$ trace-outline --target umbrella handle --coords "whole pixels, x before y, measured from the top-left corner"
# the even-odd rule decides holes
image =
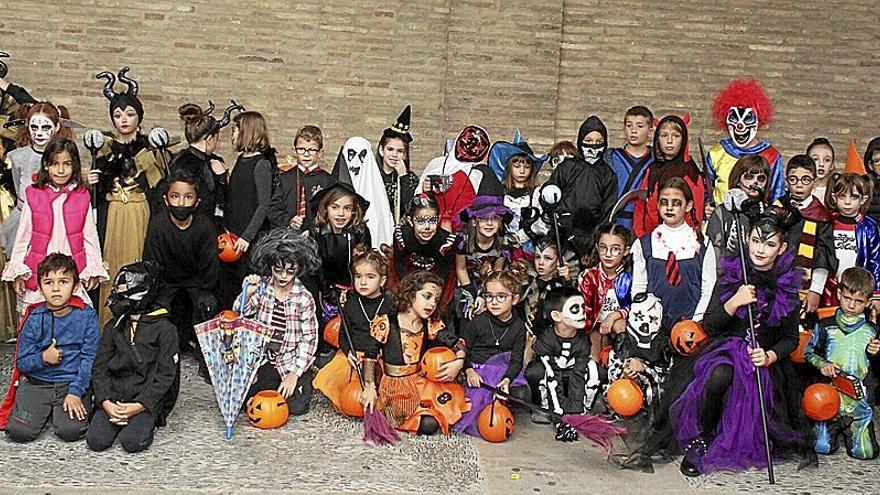
[[[233,435],[233,427],[231,426],[227,426],[225,435],[227,440],[231,440],[231,439]]]

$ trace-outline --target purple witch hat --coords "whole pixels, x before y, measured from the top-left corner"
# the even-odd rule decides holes
[[[512,210],[504,205],[502,197],[494,196],[477,196],[473,201],[470,206],[460,212],[460,217],[462,221],[466,223],[475,218],[485,219],[494,216],[500,216],[505,224],[509,224],[512,220],[514,214]]]

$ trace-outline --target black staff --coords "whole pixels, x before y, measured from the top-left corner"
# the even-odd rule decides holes
[[[559,221],[557,211],[557,207],[562,195],[560,188],[553,184],[543,187],[541,194],[543,200],[546,204],[551,216],[554,230],[558,261],[557,264],[558,268],[564,267],[564,255],[562,249],[559,228]]]
[[[100,174],[102,171],[98,168],[96,163],[97,157],[97,151],[103,147],[105,139],[103,134],[100,130],[92,129],[83,134],[83,143],[86,149],[90,152],[91,158],[91,166],[90,170],[98,172]],[[97,209],[97,194],[98,188],[96,183],[92,189],[91,202],[92,209]],[[95,217],[97,222],[97,214]]]

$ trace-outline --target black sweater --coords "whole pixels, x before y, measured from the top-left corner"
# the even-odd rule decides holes
[[[526,327],[522,320],[514,314],[508,322],[503,322],[487,311],[462,324],[462,337],[465,341],[467,346],[467,354],[466,367],[470,367],[474,364],[482,364],[494,355],[505,352],[511,352],[510,362],[503,377],[513,381],[522,371],[525,347]]]
[[[184,230],[179,229],[171,220],[170,215],[167,211],[151,219],[144,246],[143,260],[156,262],[161,268],[165,283],[171,288],[193,288],[214,292],[218,284],[220,269],[217,253],[217,244],[214,225],[208,217],[197,211],[190,226]]]
[[[273,175],[272,164],[261,155],[246,157],[239,155],[229,180],[224,217],[226,227],[231,231],[249,242],[253,242],[260,231],[268,229],[269,225],[267,218],[268,208],[272,192],[272,180]]]

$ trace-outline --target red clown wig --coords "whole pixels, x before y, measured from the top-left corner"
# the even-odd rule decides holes
[[[727,129],[726,119],[731,107],[749,107],[754,109],[759,119],[760,127],[764,127],[772,121],[773,113],[773,105],[760,82],[752,78],[747,79],[734,79],[721,91],[716,96],[713,106],[713,116],[717,129]]]

